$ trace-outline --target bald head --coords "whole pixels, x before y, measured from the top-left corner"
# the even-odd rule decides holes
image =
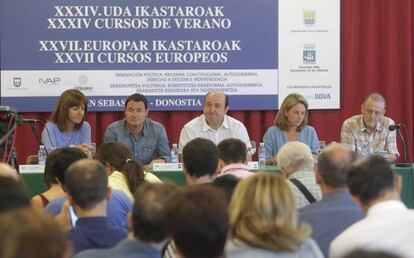
[[[366,98],[361,106],[361,112],[363,120],[364,123],[367,128],[372,129],[376,127],[382,120],[385,113],[386,103],[384,98],[378,93],[372,93]]]
[[[9,164],[0,162],[0,176],[5,177],[9,177],[15,179],[16,181],[19,180],[19,176],[16,170],[12,167]]]
[[[381,94],[377,93],[372,93],[366,97],[363,102],[363,104],[364,104],[369,101],[378,102],[383,103],[385,109],[386,105],[386,103],[385,99]]]
[[[331,187],[346,187],[347,183],[347,179],[350,168],[355,158],[354,154],[350,148],[342,144],[336,143],[327,146],[321,153],[318,158],[317,169],[323,180],[325,184]]]
[[[99,162],[95,160],[87,160],[86,159],[77,161],[71,165],[69,167],[66,172],[65,179],[65,187],[68,193],[73,199],[74,203],[83,209],[87,210],[93,208],[97,204],[104,200],[108,192],[108,180],[105,167]]]
[[[205,97],[205,102],[209,99],[213,98],[216,99],[218,98],[223,100],[224,102],[224,107],[227,108],[229,104],[228,95],[222,92],[214,91],[212,92],[208,92]]]

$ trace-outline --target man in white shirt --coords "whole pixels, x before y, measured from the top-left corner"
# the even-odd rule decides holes
[[[210,140],[217,144],[223,140],[229,138],[237,138],[243,141],[247,147],[250,147],[250,139],[244,125],[239,121],[227,115],[227,113],[229,106],[228,96],[221,92],[208,92],[205,98],[203,113],[201,116],[195,118],[186,124],[181,131],[180,135],[179,146],[180,150],[191,140],[198,137],[205,138]]]
[[[329,257],[335,258],[342,257],[352,251],[359,249],[374,251],[383,251],[403,257],[414,257],[414,246],[411,241],[414,240],[414,211],[408,209],[400,200],[399,196],[401,179],[393,173],[388,162],[383,157],[377,156],[371,156],[365,159],[360,160],[353,165],[348,176],[348,185],[351,193],[355,199],[367,215],[365,218],[354,224],[340,234],[331,244]]]

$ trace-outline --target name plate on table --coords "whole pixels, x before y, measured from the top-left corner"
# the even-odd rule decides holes
[[[153,171],[181,171],[183,170],[182,165],[182,163],[154,163],[153,166]]]
[[[19,171],[21,174],[28,173],[44,173],[44,171],[45,165],[19,165]]]
[[[257,161],[251,161],[247,163],[247,165],[250,171],[251,170],[259,170],[259,165]]]

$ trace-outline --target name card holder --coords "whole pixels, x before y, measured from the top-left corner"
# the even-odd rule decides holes
[[[21,174],[30,173],[32,174],[37,173],[44,173],[44,171],[45,165],[19,165],[19,171]]]
[[[259,170],[259,165],[257,161],[251,161],[247,163],[247,165],[250,171],[251,170]]]
[[[153,166],[153,171],[183,171],[182,164],[183,163],[154,163]]]

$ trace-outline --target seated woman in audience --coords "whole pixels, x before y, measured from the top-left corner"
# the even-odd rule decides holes
[[[315,129],[311,126],[307,125],[308,117],[308,102],[303,96],[297,93],[291,93],[283,101],[274,121],[274,125],[268,129],[263,138],[266,151],[266,159],[268,164],[276,164],[276,156],[279,149],[288,141],[299,141],[308,145],[311,149],[312,153],[316,154],[319,147],[319,141]]]
[[[109,178],[108,183],[111,188],[122,191],[129,197],[132,202],[134,201],[133,195],[139,185],[145,182],[157,183],[161,183],[161,180],[151,173],[145,172],[142,165],[134,160],[131,151],[124,144],[117,142],[108,142],[101,145],[96,154],[96,159],[103,163],[107,167]]]
[[[87,110],[87,99],[83,93],[74,89],[69,89],[62,93],[52,114],[50,120],[46,124],[41,137],[41,141],[49,152],[55,148],[74,146],[82,150],[85,154],[89,154],[89,150],[91,142],[91,128],[88,122],[85,121]]]
[[[31,200],[31,205],[36,208],[43,209],[46,207],[49,202],[59,198],[65,197],[65,194],[61,187],[58,183],[54,175],[53,170],[53,165],[60,151],[58,148],[47,155],[44,173],[44,182],[48,188],[48,190],[35,196]]]
[[[238,183],[229,206],[229,213],[230,225],[228,242],[226,246],[227,258],[244,258],[259,257],[263,258],[272,257],[304,257],[311,258],[323,256],[317,245],[310,237],[310,228],[306,225],[299,225],[297,219],[297,212],[295,200],[289,187],[283,178],[275,174],[269,173],[260,173],[256,175],[242,180]]]

